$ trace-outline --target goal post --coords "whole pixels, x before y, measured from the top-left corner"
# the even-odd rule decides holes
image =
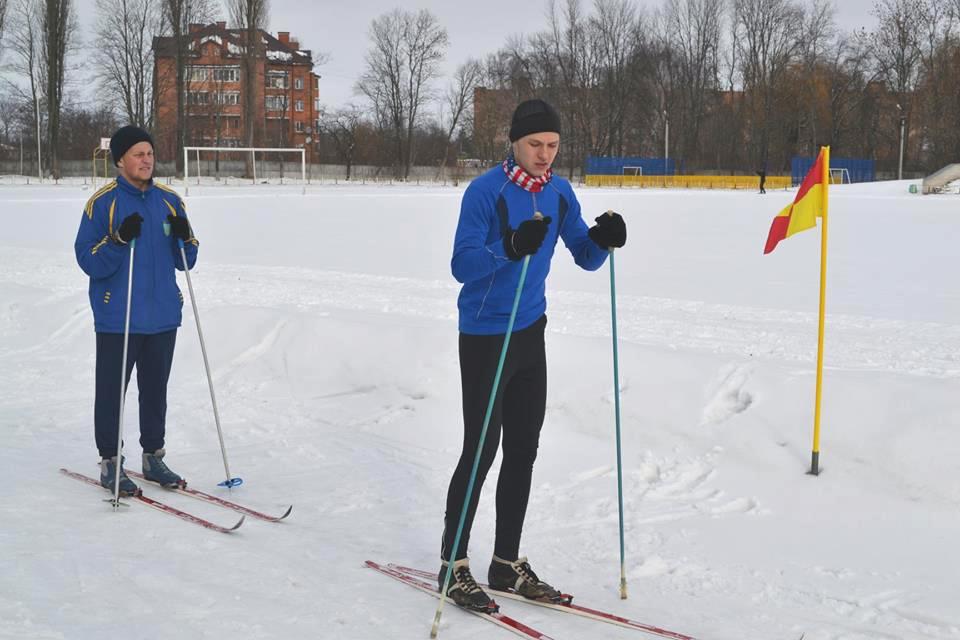
[[[643,168],[640,166],[622,166],[622,176],[643,176]]]
[[[195,174],[198,186],[200,184],[201,168],[201,152],[237,153],[250,155],[252,169],[251,184],[257,184],[257,154],[272,153],[290,153],[299,154],[300,158],[301,180],[304,187],[304,194],[307,180],[306,163],[306,148],[265,148],[255,147],[251,148],[237,147],[217,147],[195,146],[184,146],[184,179],[185,195],[189,195],[189,185],[191,154],[194,154],[196,170]]]
[[[830,176],[830,184],[851,184],[850,174],[848,168],[829,168]]]
[[[99,177],[98,172],[98,160],[102,158],[103,170],[103,178],[106,183],[110,178],[108,168],[108,159],[110,156],[110,142],[111,138],[107,137],[101,137],[99,145],[92,150],[92,187],[96,189]]]

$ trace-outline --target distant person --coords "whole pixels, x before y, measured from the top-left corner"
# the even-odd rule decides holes
[[[760,194],[764,194],[766,193],[765,189],[766,171],[765,169],[761,169],[756,172],[760,179],[759,184]]]
[[[527,100],[515,108],[509,134],[511,149],[504,162],[474,179],[463,195],[451,264],[453,276],[463,285],[459,295],[459,348],[464,429],[463,449],[448,488],[438,584],[442,588],[449,560],[455,562],[447,594],[457,605],[486,612],[496,606],[474,579],[467,560],[470,532],[484,480],[502,440],[503,457],[497,485],[495,545],[487,576],[490,588],[518,593],[528,598],[558,602],[562,593],[539,578],[519,549],[546,402],[545,311],[545,283],[558,239],[562,239],[577,265],[588,271],[601,268],[612,247],[622,247],[627,239],[624,219],[617,213],[599,215],[594,226],[588,229],[570,183],[550,171],[560,145],[561,119],[552,106],[542,100]],[[452,548],[518,283],[524,256],[531,257],[494,409],[487,433],[460,543],[454,556]],[[544,218],[533,219],[538,211]]]
[[[127,125],[114,134],[110,142],[111,155],[119,176],[94,194],[85,205],[75,243],[75,255],[80,266],[89,277],[89,298],[93,313],[96,336],[95,400],[94,413],[95,440],[101,459],[100,484],[114,492],[117,464],[121,464],[119,495],[136,495],[138,487],[123,471],[117,448],[121,396],[120,392],[130,258],[133,249],[132,297],[126,377],[127,382],[136,365],[139,397],[139,422],[144,476],[168,488],[184,484],[181,478],[164,463],[167,386],[172,364],[177,331],[181,323],[183,297],[176,282],[175,269],[184,270],[177,240],[183,240],[189,267],[196,263],[198,247],[180,197],[173,190],[152,181],[155,163],[153,139],[144,129]]]

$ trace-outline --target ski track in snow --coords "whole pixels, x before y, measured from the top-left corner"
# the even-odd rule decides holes
[[[195,286],[205,306],[231,305],[305,310],[330,309],[370,312],[456,322],[455,302],[458,287],[455,283],[399,277],[298,268],[216,264],[198,266]],[[814,362],[817,331],[817,314],[638,296],[618,295],[618,334],[624,342],[677,350],[694,350],[740,357],[771,358],[804,365]],[[877,371],[943,378],[960,378],[960,325],[829,314],[826,323],[825,367],[835,369]],[[33,250],[1,248],[0,257],[6,265],[45,263],[43,270],[9,268],[0,273],[0,284],[34,288],[48,292],[48,301],[76,295],[78,311],[58,332],[84,329],[86,317],[78,309],[84,302],[67,283],[77,280],[74,262]],[[609,337],[609,298],[601,294],[554,290],[550,292],[549,332],[584,337]],[[16,330],[20,303],[13,303],[0,310],[0,335]]]

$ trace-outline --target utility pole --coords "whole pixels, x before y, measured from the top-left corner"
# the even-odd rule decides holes
[[[668,114],[666,110],[663,111],[665,126],[664,158],[665,160],[664,175],[667,175],[669,170],[669,118]]]
[[[905,138],[905,121],[906,119],[901,106],[897,103],[897,107],[900,112],[900,143],[899,152],[898,175],[898,180],[903,180],[903,162]]]
[[[37,153],[38,173],[38,177],[41,183],[43,182],[42,171],[41,146],[40,129],[40,122],[39,99],[38,95],[35,91],[36,120],[37,124]]]

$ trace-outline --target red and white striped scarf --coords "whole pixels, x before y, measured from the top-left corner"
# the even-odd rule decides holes
[[[547,169],[543,176],[534,177],[527,172],[516,162],[512,151],[506,158],[502,165],[505,172],[510,180],[522,188],[530,192],[539,193],[552,178],[552,169]]]

